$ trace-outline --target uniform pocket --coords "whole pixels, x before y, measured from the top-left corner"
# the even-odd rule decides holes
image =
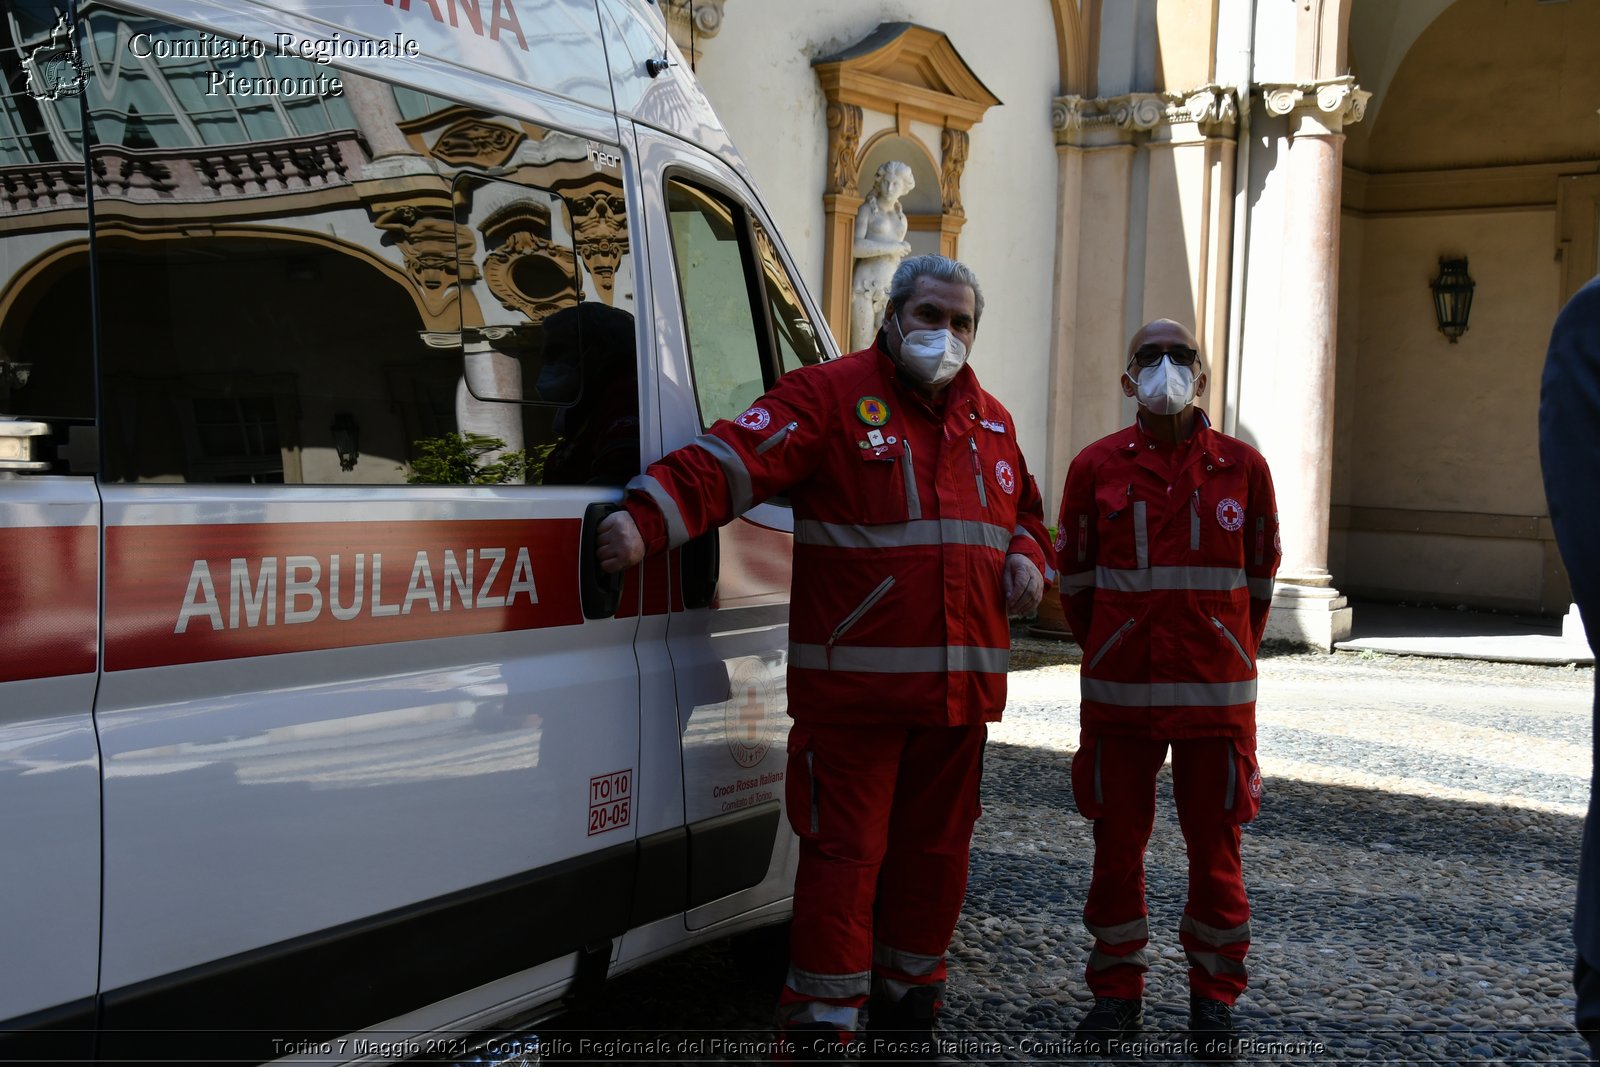
[[[1226,753],[1229,763],[1224,805],[1232,823],[1239,825],[1251,822],[1259,814],[1263,790],[1262,781],[1256,756],[1256,738],[1252,735],[1246,738],[1230,738]]]
[[[785,804],[788,820],[792,828],[799,836],[807,838],[815,837],[819,831],[817,792],[813,766],[813,755],[809,731],[799,724],[792,724],[788,740],[788,758],[785,779]]]
[[[1072,794],[1078,811],[1086,819],[1095,820],[1102,816],[1104,807],[1100,760],[1101,747],[1098,738],[1081,735],[1079,748],[1072,761],[1070,773]]]
[[[888,447],[859,449],[854,501],[851,507],[852,521],[868,525],[904,522],[911,516],[906,489],[912,477],[908,460],[899,447]]]

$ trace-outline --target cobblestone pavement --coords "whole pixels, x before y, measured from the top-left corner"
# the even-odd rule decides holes
[[[1570,933],[1580,826],[1589,788],[1593,670],[1375,656],[1285,654],[1262,657],[1258,723],[1265,796],[1261,816],[1245,830],[1244,857],[1252,904],[1251,986],[1237,1006],[1236,1021],[1248,1038],[1243,1063],[1539,1064],[1587,1062],[1583,1044],[1571,1030]],[[1075,648],[1027,638],[1017,640],[1006,720],[991,729],[968,897],[950,952],[949,996],[943,1027],[955,1062],[1071,1062],[1071,1031],[1089,1001],[1081,978],[1090,943],[1079,921],[1093,847],[1088,826],[1073,810],[1067,773],[1077,740]],[[611,982],[598,1001],[540,1028],[542,1036],[622,1038],[594,1062],[759,1062],[774,990],[741,979],[727,945],[718,943]],[[1153,953],[1142,1040],[1126,1048],[1125,1062],[1182,1062],[1175,1045],[1188,1013],[1184,961],[1175,935],[1184,895],[1185,859],[1164,771],[1157,825],[1147,857]]]

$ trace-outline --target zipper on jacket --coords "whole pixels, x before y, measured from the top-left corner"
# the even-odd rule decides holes
[[[969,435],[969,443],[980,506],[987,509],[986,495],[981,464],[978,449],[974,436]]]
[[[808,748],[805,753],[807,773],[810,785],[810,829],[814,834],[819,832],[819,802],[817,794],[817,783],[814,768],[814,752]]]
[[[1099,663],[1105,656],[1135,624],[1136,620],[1130,618],[1107,639],[1086,666],[1091,669]]]
[[[831,653],[835,642],[884,596],[896,582],[895,577],[891,575],[878,585],[834,630],[825,644],[828,667],[831,671]]]
[[[1101,754],[1103,750],[1103,739],[1096,739],[1093,772],[1093,792],[1095,803],[1099,805],[1104,803],[1102,780],[1102,769]]]
[[[1191,499],[1192,504],[1191,513],[1190,534],[1191,550],[1198,551],[1200,547],[1200,518],[1199,501],[1200,491],[1198,487],[1194,492]]]
[[[1210,620],[1214,626],[1234,648],[1237,653],[1248,668],[1254,670],[1254,664],[1243,648],[1241,644],[1228,628],[1214,615]]]
[[[904,459],[903,471],[909,520],[921,520],[920,500],[917,490],[912,451],[912,446],[908,436],[902,439]]]
[[[777,445],[791,432],[796,429],[798,425],[797,421],[793,421],[783,427],[760,444],[755,450],[755,455],[761,455]]]

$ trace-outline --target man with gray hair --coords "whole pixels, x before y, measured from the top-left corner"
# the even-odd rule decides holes
[[[792,724],[785,784],[788,819],[800,839],[790,967],[779,1005],[780,1045],[802,1059],[852,1056],[930,1058],[946,972],[945,953],[963,902],[986,728],[1005,706],[1010,616],[1031,614],[1042,594],[1051,556],[1040,495],[1021,454],[1011,416],[966,366],[984,305],[978,281],[966,265],[930,254],[904,260],[891,281],[884,324],[870,348],[788,373],[735,420],[718,422],[693,443],[662,458],[629,485],[624,509],[601,522],[596,557],[605,571],[617,572],[729,521],[766,497],[787,494],[794,508],[795,542],[787,681]],[[867,1030],[894,1032],[857,1036],[865,1007]]]

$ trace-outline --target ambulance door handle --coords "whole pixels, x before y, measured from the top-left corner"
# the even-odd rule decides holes
[[[680,569],[684,605],[686,609],[699,609],[709,607],[715,598],[720,566],[720,547],[718,531],[713,529],[685,543],[681,548]]]
[[[606,619],[614,617],[620,604],[623,584],[623,573],[608,574],[599,568],[596,558],[598,524],[607,516],[622,509],[621,504],[599,502],[588,505],[585,512],[580,545],[581,595],[584,617],[590,619]]]

